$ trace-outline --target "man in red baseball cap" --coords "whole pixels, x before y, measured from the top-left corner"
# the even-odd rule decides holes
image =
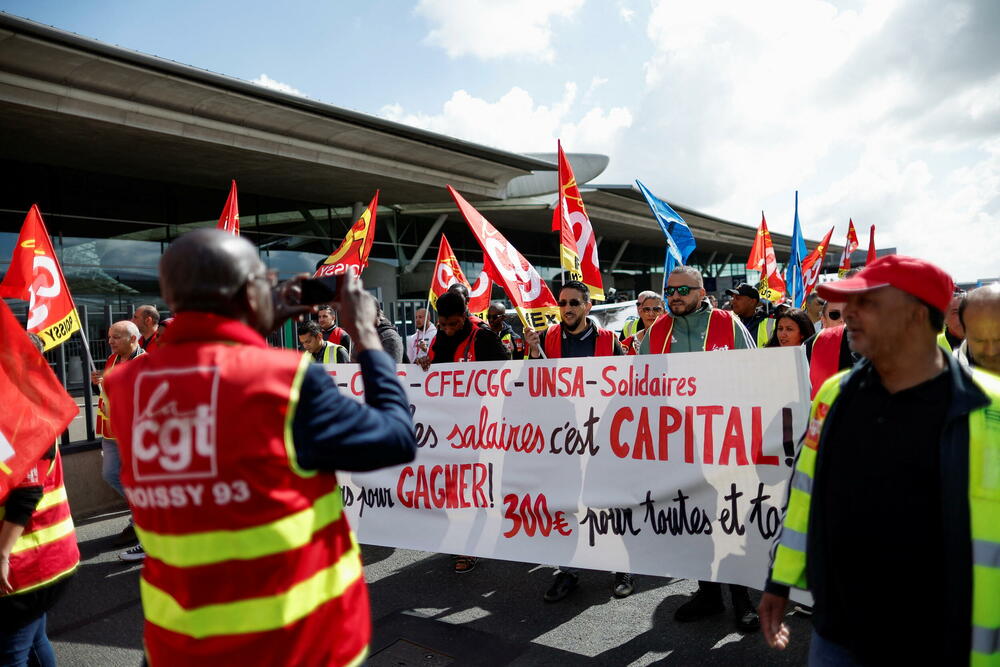
[[[986,373],[968,373],[935,343],[954,289],[951,277],[931,263],[910,257],[888,256],[877,260],[852,278],[818,286],[820,297],[846,303],[843,313],[852,350],[865,358],[859,364],[828,379],[817,392],[793,474],[786,510],[759,612],[764,637],[772,647],[785,648],[790,636],[782,621],[790,585],[811,591],[815,602],[809,664],[1000,664],[1000,601],[995,586],[1000,577],[1000,481],[995,462],[1000,460],[1000,379]],[[870,602],[875,594],[893,602],[894,614]],[[921,585],[930,574],[938,579],[934,585]],[[933,637],[933,641],[913,641],[913,637]]]

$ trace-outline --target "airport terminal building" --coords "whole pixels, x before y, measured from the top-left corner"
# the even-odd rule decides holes
[[[481,270],[482,254],[444,188],[449,183],[471,201],[548,279],[559,274],[558,239],[549,229],[557,190],[554,154],[516,154],[409,127],[170,61],[115,47],[2,13],[0,17],[0,158],[7,176],[0,185],[0,272],[5,271],[24,215],[33,202],[39,204],[76,301],[90,309],[123,311],[140,302],[159,303],[156,262],[169,240],[195,226],[215,226],[233,178],[238,182],[242,235],[257,246],[265,263],[286,275],[310,270],[336,247],[376,190],[380,190],[375,242],[364,280],[387,303],[425,299],[441,232],[447,235],[467,275]],[[662,284],[663,237],[643,198],[631,185],[599,184],[608,156],[570,155],[597,238],[605,285],[626,296]],[[703,269],[711,289],[720,291],[742,276],[755,229],[674,204],[693,231],[699,246],[688,262]],[[789,237],[772,235],[779,260],[789,252]],[[827,260],[835,263],[839,250],[831,247]]]

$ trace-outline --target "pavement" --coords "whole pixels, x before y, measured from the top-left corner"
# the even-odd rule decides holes
[[[672,620],[674,611],[695,591],[697,582],[646,576],[637,577],[638,589],[631,597],[619,600],[612,597],[610,573],[582,570],[579,589],[559,603],[545,603],[541,597],[552,581],[553,568],[534,564],[483,559],[474,570],[460,575],[451,571],[451,556],[375,546],[362,547],[372,606],[373,632],[369,662],[370,667],[443,667],[451,665],[501,666],[572,665],[596,666],[693,665],[805,665],[808,653],[809,619],[792,613],[786,620],[792,631],[792,643],[783,653],[768,648],[759,632],[746,636],[735,632],[730,612],[696,623],[678,624]],[[49,615],[48,631],[60,664],[109,667],[142,665],[142,615],[138,584],[140,564],[120,562],[111,542],[127,523],[127,513],[117,512],[78,523],[78,536],[83,562],[73,584]]]

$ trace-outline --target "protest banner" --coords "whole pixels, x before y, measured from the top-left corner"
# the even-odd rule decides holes
[[[721,354],[685,353],[628,357],[441,364],[424,371],[414,365],[399,365],[398,374],[408,392],[420,449],[415,462],[370,473],[340,474],[346,507],[361,542],[429,551],[615,571],[727,582],[762,588],[770,543],[778,530],[797,437],[805,429],[809,391],[806,356],[799,347],[725,352]],[[343,391],[360,399],[364,387],[358,366],[332,365],[326,367]]]

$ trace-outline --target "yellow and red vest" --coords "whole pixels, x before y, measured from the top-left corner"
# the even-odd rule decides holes
[[[72,574],[77,568],[80,558],[74,527],[64,485],[61,459],[57,447],[54,459],[42,459],[29,474],[29,479],[42,482],[43,495],[22,534],[15,543],[10,558],[10,581],[14,591],[10,595],[25,593],[51,584]],[[0,521],[4,512],[0,506]]]
[[[555,324],[548,327],[545,337],[544,346],[544,352],[547,358],[562,358],[562,330],[560,324]],[[595,343],[594,357],[614,356],[614,341],[616,337],[612,331],[597,327],[597,337]]]
[[[970,519],[973,558],[972,569],[973,599],[970,664],[974,667],[1000,667],[1000,379],[988,373],[973,371],[973,379],[990,399],[990,404],[969,413],[969,485]],[[826,380],[813,400],[809,424],[790,483],[791,487],[781,533],[776,546],[771,577],[773,581],[807,590],[807,534],[809,526],[812,487],[824,423],[841,389],[841,382],[848,371],[843,371]],[[881,573],[873,572],[872,579],[877,580]]]
[[[99,392],[95,425],[95,431],[97,436],[107,439],[114,439],[111,428],[108,401],[102,380]],[[107,358],[104,368],[105,375],[112,370],[118,360],[118,355],[114,353]]]
[[[735,317],[728,311],[714,309],[709,312],[708,324],[702,348],[706,351],[735,349]],[[646,335],[649,339],[649,353],[654,354],[665,354],[671,351],[673,319],[668,312],[657,318]]]
[[[352,665],[364,661],[370,636],[369,606],[357,542],[344,515],[341,492],[334,474],[303,470],[297,464],[292,436],[292,424],[309,357],[287,350],[268,349],[260,336],[239,322],[203,313],[182,313],[174,321],[156,355],[144,356],[117,370],[107,384],[122,461],[122,481],[146,555],[140,587],[146,621],[144,638],[148,661],[154,667],[166,664],[205,665]]]

